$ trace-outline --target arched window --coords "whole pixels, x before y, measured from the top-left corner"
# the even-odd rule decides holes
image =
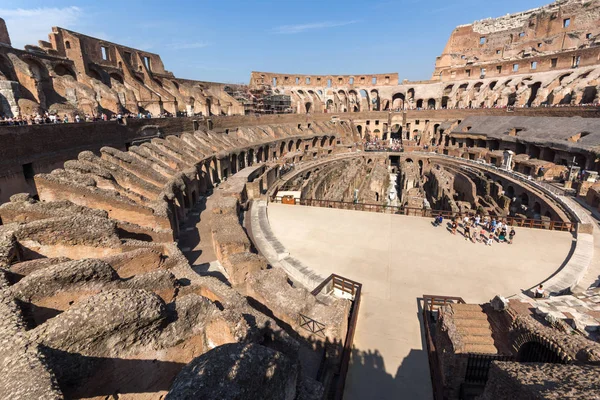
[[[65,41],[65,48],[67,49],[71,49],[70,41]]]

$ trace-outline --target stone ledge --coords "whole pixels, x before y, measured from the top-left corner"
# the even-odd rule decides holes
[[[267,203],[264,201],[253,201],[251,209],[251,228],[254,245],[273,267],[283,269],[294,282],[300,284],[310,291],[326,279],[313,271],[298,260],[291,256],[287,250],[275,236],[269,224],[267,212]]]

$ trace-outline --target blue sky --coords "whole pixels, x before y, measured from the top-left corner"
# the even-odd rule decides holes
[[[121,44],[160,54],[167,69],[182,78],[247,84],[251,70],[300,74],[360,74],[398,72],[401,79],[430,79],[436,57],[441,53],[452,30],[458,25],[489,17],[494,17],[525,10],[547,4],[551,0],[504,0],[500,1],[470,0],[374,0],[368,1],[346,0],[281,0],[277,1],[209,0],[144,0],[101,0],[29,1],[1,0],[0,16],[6,20],[14,47],[22,48],[26,44],[36,44],[38,39],[46,40],[52,26],[59,26]]]

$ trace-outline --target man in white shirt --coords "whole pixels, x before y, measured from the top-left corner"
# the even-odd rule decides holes
[[[544,298],[545,296],[545,291],[542,284],[541,284],[534,290],[534,294],[535,298]]]

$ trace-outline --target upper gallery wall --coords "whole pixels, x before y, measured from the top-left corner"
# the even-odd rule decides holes
[[[32,115],[47,111],[72,117],[78,113],[94,115],[124,113],[159,115],[163,113],[194,115],[235,115],[244,113],[244,106],[224,91],[225,84],[179,79],[166,70],[159,55],[109,42],[54,26],[47,41],[39,41],[37,46],[27,45],[24,50],[12,48],[5,22],[0,18],[0,117],[11,117]]]
[[[380,111],[395,111],[407,109],[535,107],[592,105],[599,103],[600,64],[600,0],[559,0],[549,5],[519,13],[459,26],[453,31],[443,52],[436,60],[432,79],[427,81],[398,80],[398,74],[310,75],[286,73],[252,72],[249,85],[256,87],[271,86],[277,92],[291,95],[293,111],[300,113]]]

